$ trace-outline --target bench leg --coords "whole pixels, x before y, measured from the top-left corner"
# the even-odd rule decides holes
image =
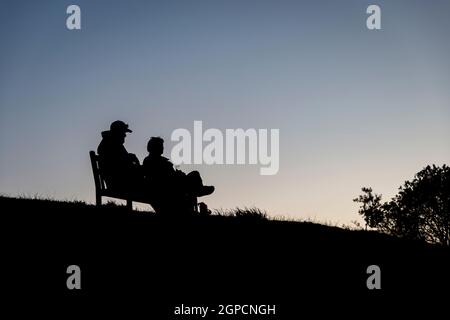
[[[129,210],[132,210],[133,206],[132,208],[132,200],[127,200],[126,204],[126,208]]]
[[[199,213],[198,202],[198,200],[196,196],[193,201],[193,209],[195,213]]]
[[[96,206],[101,206],[102,204],[102,199],[100,194],[96,194]]]

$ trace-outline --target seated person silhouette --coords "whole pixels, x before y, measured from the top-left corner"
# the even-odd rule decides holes
[[[159,137],[153,137],[148,141],[147,148],[149,154],[144,160],[143,165],[143,169],[146,182],[157,194],[164,206],[171,209],[189,208],[187,206],[197,203],[195,198],[212,194],[215,190],[214,186],[205,186],[198,171],[192,171],[187,174],[174,168],[173,164],[167,158],[162,156],[164,149],[164,140]],[[200,207],[201,213],[209,211],[204,203]]]
[[[97,151],[99,158],[99,164],[108,189],[127,195],[134,196],[139,195],[142,191],[144,183],[142,171],[139,161],[135,154],[129,153],[124,146],[126,134],[132,132],[129,128],[123,121],[118,120],[111,123],[109,131],[102,131],[102,140],[99,145]]]

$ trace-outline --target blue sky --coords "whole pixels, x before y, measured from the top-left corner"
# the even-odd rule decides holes
[[[27,194],[93,201],[94,193],[88,151],[97,147],[101,131],[107,129],[111,121],[122,118],[134,131],[127,139],[126,148],[143,159],[148,138],[157,135],[166,139],[168,156],[171,148],[170,135],[175,128],[192,129],[194,120],[202,120],[205,128],[280,128],[280,170],[276,176],[259,176],[259,166],[180,166],[185,170],[199,169],[207,183],[216,185],[217,192],[206,200],[211,207],[257,206],[275,215],[347,223],[358,218],[356,205],[351,200],[359,194],[361,186],[371,186],[388,197],[394,195],[399,185],[427,164],[448,164],[450,159],[450,41],[450,1],[243,1],[1,1],[0,6],[0,192],[8,195]],[[369,31],[366,27],[366,7],[377,3],[382,9],[382,31]],[[70,31],[65,28],[66,9],[72,3],[81,7],[82,30]]]

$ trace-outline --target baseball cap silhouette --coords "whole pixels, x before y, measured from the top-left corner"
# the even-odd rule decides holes
[[[131,133],[132,131],[131,129],[130,131],[128,124],[127,124],[120,120],[118,120],[113,122],[112,122],[110,126],[110,131],[117,132],[127,132]]]

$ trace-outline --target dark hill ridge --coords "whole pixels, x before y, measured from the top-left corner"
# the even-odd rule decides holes
[[[68,303],[75,301],[82,303],[107,297],[109,302],[119,300],[145,301],[150,309],[166,315],[176,303],[277,303],[289,314],[294,313],[300,300],[305,307],[328,300],[336,302],[390,303],[398,296],[429,296],[449,289],[449,249],[442,247],[398,239],[374,232],[348,230],[311,223],[274,221],[251,217],[202,216],[172,219],[145,212],[129,211],[119,206],[104,206],[100,208],[80,202],[66,202],[0,197],[3,224],[8,245],[4,264],[15,291],[26,294],[35,294],[46,299],[63,299]],[[82,271],[82,291],[73,292],[66,289],[66,267],[72,264],[78,264]],[[382,289],[378,291],[368,290],[366,284],[366,268],[372,264],[380,265]],[[31,269],[36,276],[32,286],[27,275]]]

